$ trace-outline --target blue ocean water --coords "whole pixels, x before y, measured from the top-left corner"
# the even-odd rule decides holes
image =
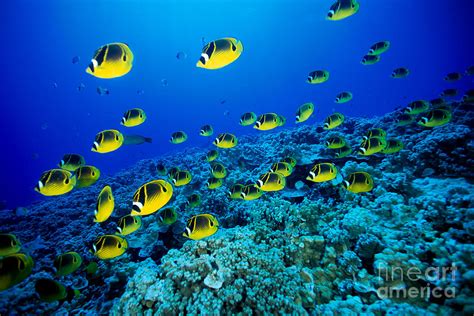
[[[294,126],[293,115],[300,104],[310,101],[316,105],[316,120],[320,121],[335,110],[350,116],[371,116],[383,114],[416,99],[429,99],[446,88],[453,86],[463,91],[472,84],[472,78],[451,85],[442,80],[445,74],[454,71],[463,71],[470,63],[474,54],[470,33],[474,25],[470,11],[470,1],[430,1],[386,0],[382,2],[361,1],[361,9],[356,15],[341,21],[329,21],[324,18],[332,1],[201,1],[8,1],[2,11],[2,48],[0,52],[3,78],[0,90],[3,118],[2,187],[0,197],[10,207],[25,205],[42,197],[32,190],[41,172],[56,166],[64,153],[73,152],[84,155],[88,164],[96,165],[106,175],[128,167],[136,161],[187,147],[208,145],[212,141],[197,134],[201,125],[212,124],[216,132],[232,132],[238,135],[257,133],[236,123],[243,112],[276,112],[288,117],[288,128]],[[133,70],[125,77],[109,80],[99,79],[84,73],[93,53],[100,45],[120,40],[129,44],[135,55]],[[204,43],[224,36],[235,36],[243,42],[244,52],[235,63],[216,72],[194,67]],[[111,154],[102,155],[89,151],[95,134],[106,128],[117,128],[126,133],[153,137],[153,144],[125,147]],[[363,67],[359,62],[372,43],[388,39],[392,45],[379,64]],[[142,107],[148,115],[148,123],[130,130],[119,125],[122,114],[132,107]],[[309,71],[326,68],[330,73],[330,80],[322,85],[309,85],[304,82]],[[189,141],[181,145],[171,145],[168,140],[171,133],[182,129],[189,134]],[[344,90],[352,91],[355,99],[349,104],[338,105],[333,102],[335,95]],[[408,67],[412,73],[405,80],[392,80],[389,75],[398,66]],[[101,96],[95,90],[99,86],[109,89],[111,95]],[[181,60],[176,58],[177,52],[185,52],[188,58]],[[81,57],[78,64],[70,62],[75,55]],[[77,88],[82,82],[86,88],[80,93]],[[162,79],[167,80],[168,86],[162,86]]]

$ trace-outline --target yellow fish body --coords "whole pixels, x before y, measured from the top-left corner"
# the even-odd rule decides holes
[[[424,100],[418,100],[410,103],[405,109],[404,113],[411,115],[415,115],[428,111],[429,107],[429,102]]]
[[[402,67],[392,70],[391,77],[396,79],[403,78],[408,76],[410,72],[408,68]]]
[[[21,244],[17,237],[16,236],[12,234],[0,233],[0,257],[6,256],[19,252],[21,248]]]
[[[70,301],[74,298],[78,297],[80,294],[80,290],[75,290],[71,288],[67,288],[63,285],[55,280],[43,278],[38,278],[35,283],[35,290],[41,300],[50,303],[58,301],[62,302],[63,301]]]
[[[96,205],[96,209],[94,213],[94,222],[103,222],[107,220],[111,215],[114,209],[115,205],[111,187],[107,185],[101,191],[98,196]]]
[[[234,199],[242,199],[242,198],[241,194],[245,186],[241,184],[234,184],[231,188],[228,193],[229,197],[229,198]]]
[[[345,91],[338,94],[335,99],[335,103],[341,104],[344,103],[349,102],[353,97],[352,93],[348,91]]]
[[[70,172],[66,170],[60,169],[52,169],[44,172],[41,176],[39,181],[34,190],[46,196],[52,196],[61,195],[69,192],[75,187],[76,183],[76,177]]]
[[[166,166],[160,163],[159,162],[156,166],[156,168],[158,175],[162,176],[166,176],[168,171],[167,170]]]
[[[211,162],[217,159],[219,155],[218,151],[216,150],[213,150],[209,151],[206,155],[205,159],[207,162]]]
[[[313,113],[314,111],[314,104],[310,102],[306,103],[305,103],[299,107],[296,113],[296,123],[300,123],[305,121],[308,120]]]
[[[405,126],[410,124],[414,122],[415,118],[414,116],[409,114],[403,113],[398,116],[396,120],[397,126]]]
[[[122,146],[124,141],[124,137],[119,131],[111,129],[112,130],[105,130],[100,132],[96,135],[95,140],[91,149],[91,151],[101,153],[106,153],[114,151],[118,149]]]
[[[186,203],[189,207],[193,208],[199,206],[201,203],[201,196],[198,194],[192,194],[187,198],[187,202]]]
[[[211,165],[211,172],[213,177],[218,179],[222,179],[226,177],[227,175],[227,171],[224,165],[220,163],[216,162],[213,162]]]
[[[56,270],[56,275],[59,276],[65,276],[71,274],[77,270],[78,269],[79,269],[82,263],[82,259],[80,255],[76,252],[67,252],[65,253],[60,255],[56,257],[54,262],[54,266]]]
[[[199,240],[210,236],[216,233],[219,225],[217,219],[213,216],[209,214],[199,214],[189,219],[186,227],[183,236],[189,238],[193,240]]]
[[[462,74],[457,72],[451,72],[453,73],[448,73],[444,78],[445,81],[451,81],[449,82],[456,81],[457,81],[461,79],[462,78]]]
[[[204,46],[202,50],[201,56],[196,66],[200,68],[211,69],[217,69],[222,68],[232,63],[239,58],[243,51],[243,47],[242,42],[237,39],[228,37],[230,38],[224,38],[213,41]]]
[[[332,180],[336,178],[338,172],[336,167],[334,164],[330,163],[319,163],[314,166],[313,167],[309,173],[308,177],[306,179],[310,181],[318,183],[320,182],[324,182]]]
[[[334,113],[326,118],[324,121],[323,129],[328,130],[333,129],[343,124],[345,118],[343,114],[339,113]]]
[[[241,116],[239,124],[243,126],[248,126],[254,124],[257,118],[256,114],[253,112],[249,112],[245,113]]]
[[[25,279],[31,274],[34,264],[33,259],[28,255],[21,253],[16,253],[0,258],[0,291],[5,290],[21,282]]]
[[[99,48],[95,53],[86,71],[87,73],[99,78],[108,79],[120,77],[125,75],[132,69],[134,56],[128,45],[124,43],[110,43],[112,44],[107,44]]]
[[[183,186],[190,183],[192,179],[192,176],[190,172],[188,171],[183,171],[185,170],[176,172],[172,178],[172,180],[173,184],[177,187]]]
[[[387,146],[387,142],[385,138],[377,137],[371,137],[363,141],[358,151],[358,154],[365,156],[373,155],[373,154],[381,152]]]
[[[386,131],[380,128],[372,128],[374,129],[369,129],[363,137],[363,141],[367,140],[369,138],[374,137],[385,138],[387,134]]]
[[[161,223],[165,225],[170,225],[176,222],[178,215],[174,208],[166,208],[159,211],[158,218]]]
[[[169,202],[172,196],[173,192],[173,188],[171,184],[163,180],[153,180],[141,186],[135,193],[133,197],[133,205],[131,213],[132,216],[142,216],[151,214],[155,212],[161,208]]]
[[[270,169],[270,172],[275,172],[280,174],[284,176],[285,177],[287,177],[291,175],[293,171],[293,169],[292,165],[286,162],[277,162],[272,165]]]
[[[284,176],[278,173],[273,172],[269,172],[260,176],[260,177],[256,184],[261,190],[266,192],[279,191],[285,188],[286,184],[286,180]]]
[[[98,258],[104,260],[112,259],[120,256],[124,254],[128,248],[128,244],[125,238],[115,235],[103,235],[96,238],[92,246],[93,250],[93,254]]]
[[[360,5],[359,4],[356,0],[337,0],[330,8],[330,9],[327,15],[327,19],[330,20],[335,21],[344,19],[349,17],[357,13],[359,9]]]
[[[168,177],[172,182],[172,180],[176,173],[177,173],[181,170],[177,167],[173,167],[168,170]]]
[[[242,189],[241,196],[243,200],[248,200],[246,201],[253,200],[260,198],[263,194],[263,191],[256,185],[252,185],[247,185]]]
[[[179,132],[175,132],[171,135],[170,142],[174,144],[180,144],[186,141],[188,137],[186,133],[183,131],[177,131]]]
[[[387,51],[390,47],[390,42],[388,41],[383,41],[375,43],[371,46],[367,55],[379,55]]]
[[[380,61],[381,57],[378,55],[366,55],[362,58],[361,63],[361,64],[366,65],[372,65]]]
[[[452,116],[451,111],[440,109],[434,109],[424,114],[423,115],[418,122],[418,126],[419,125],[426,127],[433,127],[442,126],[450,122],[452,118]]]
[[[354,172],[349,175],[342,183],[344,188],[351,192],[355,193],[368,192],[372,190],[374,186],[374,183],[372,178],[369,173],[363,172]]]
[[[78,154],[65,154],[59,164],[59,168],[73,172],[74,171],[80,167],[85,165],[85,161],[84,157]]]
[[[381,152],[385,154],[391,154],[396,153],[403,149],[404,147],[403,142],[400,140],[392,138],[390,138],[387,140],[387,144],[386,146]]]
[[[295,158],[291,157],[285,157],[285,158],[280,161],[282,162],[289,163],[294,169],[297,163],[297,160]]]
[[[203,136],[208,137],[212,135],[213,133],[213,127],[210,125],[205,125],[201,127],[200,131],[200,135]]]
[[[134,127],[140,125],[146,121],[147,117],[143,109],[137,108],[133,108],[135,109],[131,109],[124,113],[124,114],[121,121],[121,125],[128,127]]]
[[[337,149],[334,149],[334,154],[335,158],[343,158],[351,154],[352,152],[352,148],[347,144],[342,147]]]
[[[213,142],[214,145],[219,148],[232,148],[238,145],[238,141],[237,137],[232,134],[228,133],[223,133],[219,135],[218,136]]]
[[[270,130],[271,130],[277,127],[281,126],[282,122],[281,121],[281,117],[278,115],[274,113],[267,113],[259,116],[256,121],[254,127],[255,129],[263,131]]]
[[[78,188],[87,187],[92,185],[97,182],[100,176],[100,170],[94,166],[90,166],[86,165],[86,166],[79,167],[75,172],[76,177],[77,181],[76,186]]]
[[[307,78],[307,83],[314,84],[319,84],[325,82],[329,79],[329,72],[325,70],[318,70],[310,72]]]
[[[117,234],[120,235],[125,236],[130,234],[136,231],[141,228],[142,224],[142,220],[140,216],[133,216],[129,214],[124,216],[119,219],[117,227]]]
[[[449,88],[451,89],[446,89],[439,95],[442,97],[453,97],[457,96],[459,92],[458,91],[457,89]]]
[[[221,187],[223,183],[222,178],[216,178],[212,177],[208,179],[206,183],[207,187],[212,190]]]
[[[326,147],[330,149],[338,149],[344,147],[346,144],[346,140],[341,136],[330,136],[326,141]]]

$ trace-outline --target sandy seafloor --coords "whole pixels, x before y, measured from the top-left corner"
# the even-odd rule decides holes
[[[0,292],[0,315],[69,314],[163,315],[186,314],[236,314],[349,315],[359,313],[366,315],[472,315],[474,311],[474,249],[473,130],[474,116],[471,104],[454,104],[453,121],[445,126],[429,129],[414,124],[398,128],[395,123],[396,112],[375,118],[347,118],[343,126],[331,131],[324,131],[312,123],[239,138],[239,145],[233,149],[220,149],[219,160],[230,170],[222,188],[211,191],[203,184],[211,174],[203,157],[210,148],[185,148],[179,152],[139,162],[131,167],[110,177],[102,177],[93,187],[75,190],[63,196],[53,197],[18,210],[0,211],[0,231],[16,234],[35,261],[34,271],[28,279],[8,290]],[[123,257],[109,261],[99,261],[99,270],[93,278],[80,271],[59,279],[64,284],[81,290],[81,296],[71,302],[47,303],[39,301],[34,292],[34,281],[41,277],[53,277],[52,263],[56,255],[68,251],[79,251],[86,263],[95,259],[88,251],[95,236],[114,232],[117,220],[130,212],[133,193],[142,184],[159,177],[154,166],[160,162],[169,167],[176,166],[190,171],[194,177],[190,185],[176,189],[169,205],[179,210],[179,221],[171,226],[159,225],[156,213],[143,218],[143,228],[126,238],[131,246]],[[328,135],[343,134],[354,148],[366,130],[372,127],[382,127],[390,136],[403,140],[406,148],[397,154],[335,159],[323,144]],[[275,162],[289,154],[299,162],[284,191],[269,193],[254,201],[230,200],[226,194],[231,184],[253,182]],[[317,184],[304,180],[313,164],[326,161],[335,163],[343,176],[355,171],[366,171],[374,177],[375,187],[371,193],[354,194],[332,183]],[[219,219],[219,232],[205,240],[193,241],[181,236],[187,218],[198,213],[212,213]],[[101,225],[92,222],[97,195],[105,184],[112,185],[117,208],[111,218]],[[198,192],[202,198],[202,205],[193,209],[185,206],[186,196]]]

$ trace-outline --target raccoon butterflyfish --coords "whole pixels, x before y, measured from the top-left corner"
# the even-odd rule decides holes
[[[329,79],[329,72],[325,70],[317,70],[309,73],[307,79],[307,83],[314,84],[319,84],[325,82]]]
[[[188,197],[186,203],[189,207],[193,208],[199,206],[201,203],[201,196],[198,194],[195,193],[189,196]]]
[[[452,115],[450,111],[441,109],[434,109],[430,111],[422,115],[422,116],[417,123],[422,126],[427,127],[435,127],[444,125],[450,122],[452,117]]]
[[[461,73],[455,72],[451,72],[453,73],[448,73],[444,78],[445,81],[457,81],[461,79],[462,75]]]
[[[124,43],[110,43],[112,44],[107,44],[101,47],[95,52],[90,64],[86,70],[86,72],[98,78],[109,79],[123,76],[131,70],[133,65],[134,56],[128,45]]]
[[[109,129],[111,130],[105,130],[100,132],[95,136],[95,140],[91,149],[91,151],[101,153],[108,153],[116,150],[120,148],[123,144],[124,140],[124,136],[117,130]]]
[[[403,67],[399,67],[399,68],[394,69],[391,74],[391,77],[396,79],[403,78],[408,76],[410,72],[408,68]]]
[[[190,183],[192,179],[192,176],[190,172],[185,170],[180,170],[173,175],[172,180],[173,184],[177,187],[183,186]]]
[[[211,166],[211,172],[213,177],[216,178],[221,179],[226,177],[227,175],[227,170],[224,165],[218,162],[212,162],[210,168]]]
[[[238,141],[237,137],[232,134],[228,133],[223,133],[218,135],[218,136],[213,142],[214,145],[219,148],[232,148],[238,145]]]
[[[351,154],[352,152],[352,148],[347,144],[342,147],[337,149],[334,149],[333,151],[335,158],[343,158]]]
[[[344,19],[349,17],[357,13],[359,9],[360,5],[359,4],[356,0],[338,0],[333,4],[332,4],[327,15],[327,19],[330,20],[335,21]]]
[[[98,196],[96,205],[96,209],[94,212],[94,222],[103,222],[107,220],[111,215],[114,209],[115,203],[111,187],[107,185],[101,190]]]
[[[348,91],[345,91],[338,94],[335,99],[335,103],[341,104],[344,103],[349,102],[353,97],[352,93]]]
[[[61,169],[64,169],[72,172],[79,168],[80,167],[85,165],[85,161],[84,157],[78,154],[65,154],[62,159],[58,165]]]
[[[177,167],[173,167],[168,170],[168,174],[167,174],[169,179],[172,180],[175,174],[181,170]]]
[[[367,138],[376,137],[385,138],[387,134],[386,131],[380,128],[371,128],[373,129],[369,129],[365,134],[362,139],[365,140],[369,139]]]
[[[213,127],[210,125],[205,125],[201,127],[200,131],[200,135],[203,136],[208,137],[212,135],[213,133]]]
[[[0,258],[0,291],[5,290],[21,282],[28,277],[31,273],[34,264],[33,260],[29,255],[21,253],[16,253]]]
[[[60,169],[53,169],[46,171],[41,175],[40,179],[34,189],[38,192],[46,196],[52,196],[61,195],[69,192],[75,187],[76,183],[76,177],[70,172],[66,170]]]
[[[166,166],[161,163],[158,163],[156,166],[156,168],[158,175],[163,176],[167,175],[167,170]]]
[[[56,275],[59,276],[65,276],[71,274],[80,268],[80,267],[82,263],[82,259],[80,255],[76,252],[67,252],[65,253],[60,255],[55,258],[54,263],[54,267],[56,270]]]
[[[429,108],[429,102],[424,100],[416,100],[418,101],[414,101],[408,104],[409,105],[405,108],[404,113],[412,115],[416,115],[427,111]]]
[[[136,231],[141,228],[142,224],[142,220],[140,216],[133,216],[129,214],[124,216],[119,219],[117,226],[117,234],[120,235],[125,236],[130,234]]]
[[[259,116],[256,121],[254,127],[255,129],[264,131],[273,129],[277,127],[281,126],[281,117],[278,115],[274,113],[267,113]]]
[[[393,138],[389,138],[388,140],[387,138],[387,144],[386,146],[381,152],[385,154],[391,154],[396,153],[403,149],[404,147],[403,143],[401,140]]]
[[[75,290],[71,288],[67,288],[63,285],[55,280],[43,278],[40,278],[36,280],[35,286],[35,290],[41,300],[49,303],[59,301],[71,301],[76,298],[80,295],[80,290]]]
[[[374,186],[374,183],[372,178],[369,173],[363,172],[356,172],[349,174],[347,178],[342,182],[343,187],[349,191],[355,193],[368,192],[372,190]]]
[[[173,188],[171,184],[163,180],[153,180],[143,185],[134,193],[133,200],[133,204],[132,208],[131,215],[136,216],[138,215],[141,216],[152,214],[161,208],[169,202],[172,196],[173,192]]]
[[[121,236],[115,235],[103,235],[97,237],[93,243],[92,248],[92,253],[98,258],[103,260],[112,259],[120,256],[124,254],[128,248],[128,244],[126,239]]]
[[[373,155],[373,154],[381,152],[385,147],[386,147],[387,143],[386,139],[381,137],[370,137],[362,142],[361,146],[358,150],[358,154],[365,156]]]
[[[201,56],[199,60],[196,65],[198,67],[208,69],[218,69],[226,66],[232,63],[239,58],[243,50],[243,46],[241,41],[235,38],[229,38],[224,38],[213,41],[205,45],[202,50]]]
[[[390,42],[388,41],[380,41],[382,42],[378,42],[372,45],[369,50],[367,55],[379,55],[387,51],[390,47]]]
[[[336,135],[335,135],[328,138],[327,139],[325,143],[326,147],[330,149],[338,149],[343,147],[346,145],[346,141],[344,137]]]
[[[147,118],[146,114],[145,113],[142,109],[138,108],[134,108],[125,112],[123,116],[121,121],[121,125],[123,125],[127,127],[132,127],[137,126],[143,123]]]
[[[319,163],[315,165],[314,165],[306,179],[313,182],[317,182],[316,183],[329,181],[335,179],[338,173],[337,169],[335,165],[331,163]]]
[[[254,124],[257,118],[256,114],[253,112],[249,112],[245,113],[241,116],[239,124],[243,126],[248,126]]]
[[[194,216],[188,220],[187,225],[183,234],[183,236],[189,238],[193,240],[199,240],[210,236],[216,233],[219,225],[217,219],[213,215],[207,214],[200,214]]]
[[[439,97],[441,98],[437,98],[430,100],[430,103],[433,108],[437,108],[437,107],[446,105],[446,101],[443,98]]]
[[[213,190],[218,188],[222,186],[223,182],[222,178],[219,178],[211,177],[206,181],[207,188]]]
[[[362,58],[361,63],[361,64],[366,65],[372,65],[380,61],[381,57],[378,55],[366,55]]]
[[[93,166],[86,165],[86,166],[79,167],[75,172],[75,173],[77,180],[76,187],[79,188],[91,186],[97,182],[100,176],[100,170],[97,168]]]
[[[296,123],[300,123],[305,121],[308,120],[313,113],[314,111],[314,104],[310,102],[309,102],[301,105],[298,109],[296,113]]]
[[[285,162],[290,164],[294,169],[295,165],[296,167],[297,161],[295,158],[291,157],[286,157],[282,159],[281,162]]]
[[[217,159],[219,155],[218,151],[216,150],[211,150],[206,154],[205,159],[207,162],[211,162]]]
[[[284,176],[285,177],[287,177],[291,175],[293,171],[293,168],[289,163],[285,162],[278,162],[271,165],[270,172],[275,172],[280,174]]]
[[[234,184],[230,189],[228,193],[229,198],[234,199],[242,199],[242,198],[241,194],[245,186],[241,184]]]
[[[21,248],[21,244],[17,237],[14,234],[0,233],[0,257],[5,256],[19,252]]]
[[[343,124],[345,118],[343,114],[339,113],[334,113],[326,118],[324,121],[323,129],[328,130],[333,129]]]
[[[410,124],[414,122],[415,121],[415,117],[416,116],[404,113],[402,114],[401,114],[397,117],[396,122],[397,126],[405,126]]]
[[[160,222],[161,223],[165,225],[170,225],[176,222],[178,215],[174,208],[165,208],[161,210],[160,210],[158,214],[158,219]]]
[[[187,134],[183,131],[179,131],[175,132],[171,135],[170,142],[174,144],[180,144],[186,141],[187,139]]]
[[[456,89],[450,88],[452,89],[446,89],[439,95],[442,97],[454,97],[458,95],[458,93],[459,93],[457,89]]]
[[[268,172],[262,175],[261,175],[259,179],[256,184],[262,191],[268,192],[275,191],[279,191],[285,188],[286,184],[286,180],[284,176],[279,173],[272,172]]]
[[[241,194],[241,198],[244,200],[254,200],[259,198],[263,195],[263,191],[256,185],[250,184],[252,185],[246,185],[242,190]]]

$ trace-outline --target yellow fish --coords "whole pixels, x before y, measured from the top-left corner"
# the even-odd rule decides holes
[[[142,109],[138,108],[133,108],[124,113],[124,114],[121,121],[121,125],[128,127],[132,127],[140,125],[146,121],[147,117],[145,113]]]
[[[366,65],[372,65],[380,61],[381,57],[378,55],[365,55],[361,61],[361,64]]]
[[[373,154],[381,152],[387,146],[387,142],[385,138],[377,137],[371,137],[363,141],[358,151],[358,154],[365,156],[373,155]]]
[[[200,214],[195,216],[194,216],[188,220],[187,225],[183,234],[183,236],[189,238],[193,240],[199,240],[210,236],[216,233],[219,225],[217,219],[213,215],[207,214]]]
[[[67,288],[63,285],[55,280],[43,278],[38,278],[35,283],[35,290],[41,300],[49,303],[58,301],[62,302],[63,301],[72,301],[72,299],[79,297],[81,291],[73,289],[69,287]]]
[[[334,113],[326,118],[324,121],[323,129],[328,130],[333,129],[343,124],[345,118],[343,114],[339,113]]]
[[[405,126],[410,124],[414,122],[415,118],[413,115],[408,114],[404,113],[399,115],[396,120],[397,126]]]
[[[119,131],[111,129],[112,130],[105,130],[96,134],[95,139],[91,151],[101,153],[106,153],[114,151],[118,149],[123,145],[124,141],[124,137]]]
[[[93,251],[92,252],[96,257],[103,260],[112,259],[120,256],[124,254],[128,248],[128,244],[126,239],[120,236],[114,235],[103,235],[96,238],[92,246]]]
[[[85,161],[84,157],[78,154],[65,154],[59,164],[60,169],[64,169],[72,172],[84,165],[85,165]]]
[[[53,169],[46,171],[42,174],[38,183],[35,187],[35,191],[36,191],[46,196],[52,196],[61,195],[69,192],[75,187],[76,183],[76,177],[70,172],[66,170],[60,169]]]
[[[56,275],[59,276],[65,276],[71,274],[77,270],[78,269],[79,269],[82,263],[82,259],[80,255],[76,252],[67,252],[65,253],[60,255],[55,258],[54,262],[54,266],[56,270]]]
[[[422,116],[418,122],[419,125],[426,127],[435,127],[444,125],[450,122],[452,117],[452,115],[450,111],[441,109],[433,109]]]
[[[368,55],[379,55],[385,52],[389,49],[390,45],[390,42],[388,41],[380,41],[382,42],[378,42],[372,45],[369,50]]]
[[[327,15],[327,19],[330,20],[335,21],[344,19],[353,15],[357,13],[359,9],[360,5],[359,4],[356,0],[337,0],[330,8],[330,9]]]
[[[181,170],[177,167],[173,167],[169,169],[168,174],[169,179],[172,180],[176,173],[180,171]]]
[[[273,164],[270,169],[270,172],[275,172],[280,174],[285,177],[287,177],[291,175],[293,171],[293,167],[288,163],[284,162],[279,162]]]
[[[289,163],[294,169],[295,165],[296,167],[297,161],[295,158],[291,157],[286,157],[280,161],[282,162]]]
[[[198,194],[192,194],[187,198],[187,202],[186,203],[189,207],[193,208],[199,206],[201,203],[201,196]]]
[[[209,189],[214,190],[212,189],[216,189],[222,186],[223,182],[222,183],[222,178],[216,178],[212,177],[207,180],[206,184],[208,188]]]
[[[17,237],[16,236],[12,234],[0,233],[0,257],[1,257],[13,254],[19,252],[21,248],[21,244]]]
[[[214,145],[219,148],[232,148],[236,146],[237,146],[238,142],[237,138],[232,134],[228,133],[221,133],[223,134],[219,134],[218,136],[213,142]]]
[[[453,97],[457,96],[459,92],[458,91],[457,89],[446,89],[439,95],[442,97]]]
[[[229,197],[229,198],[234,199],[242,199],[242,198],[241,194],[245,186],[241,184],[234,184],[231,188],[228,193]]]
[[[275,191],[279,191],[285,188],[286,184],[286,180],[284,176],[278,173],[273,172],[269,172],[260,176],[260,177],[256,184],[262,191],[268,192]]]
[[[196,66],[200,68],[211,69],[217,69],[222,68],[232,63],[239,58],[243,51],[243,47],[242,42],[237,39],[233,38],[223,38],[211,42],[204,46],[202,50],[201,56]]]
[[[175,132],[171,135],[170,142],[174,144],[180,144],[186,141],[187,139],[187,134],[183,131],[177,131],[179,132]]]
[[[374,137],[385,138],[387,134],[386,131],[380,128],[371,128],[373,129],[369,129],[363,137],[363,141],[364,141],[372,137]]]
[[[274,113],[267,113],[259,116],[254,126],[255,129],[264,131],[273,129],[277,127],[281,126],[282,122],[281,121],[281,117],[278,115]]]
[[[259,198],[263,195],[263,191],[256,185],[252,185],[254,184],[250,185],[247,185],[242,189],[241,196],[243,200],[254,200]]]
[[[174,208],[166,208],[159,211],[158,218],[161,223],[165,225],[170,225],[176,222],[178,215]]]
[[[101,191],[98,196],[97,200],[96,209],[94,213],[94,222],[103,222],[107,220],[111,215],[114,209],[115,205],[111,187],[107,185]]]
[[[156,166],[156,168],[158,175],[163,176],[167,175],[167,171],[168,173],[166,166],[162,165],[164,164],[158,163]]]
[[[348,91],[345,91],[338,94],[335,99],[335,103],[341,104],[344,103],[349,102],[353,97],[352,93]]]
[[[391,74],[391,77],[396,79],[403,78],[408,76],[410,72],[409,69],[408,69],[404,67],[400,67],[393,70]]]
[[[214,178],[221,179],[225,178],[227,175],[227,171],[225,167],[225,166],[220,163],[216,162],[213,162],[211,165],[211,172]]]
[[[190,172],[188,171],[177,171],[172,178],[172,180],[173,184],[177,187],[183,186],[190,183],[192,179],[192,176]]]
[[[217,159],[219,155],[218,151],[216,150],[212,150],[207,153],[205,158],[207,162],[211,162]]]
[[[0,291],[5,290],[21,282],[28,277],[31,273],[32,269],[34,265],[33,259],[28,255],[21,253],[16,253],[0,258]]]
[[[172,196],[173,192],[173,188],[171,184],[163,180],[153,180],[141,186],[135,193],[133,197],[133,205],[131,215],[136,216],[138,215],[141,216],[152,214],[161,208],[169,202]]]
[[[449,82],[456,81],[457,81],[461,79],[462,78],[462,74],[457,72],[451,72],[453,73],[448,73],[444,78],[445,81],[451,81]]]
[[[343,147],[346,145],[346,141],[343,136],[339,136],[335,135],[337,136],[332,136],[327,139],[325,145],[326,143],[326,147],[330,149],[338,149]]]
[[[329,72],[325,70],[318,70],[310,72],[307,78],[307,83],[314,84],[319,84],[325,82],[329,79]]]
[[[248,126],[254,124],[257,118],[256,114],[253,112],[249,112],[245,113],[241,116],[239,124],[243,126]]]
[[[422,100],[418,100],[410,103],[409,104],[405,109],[404,113],[412,115],[415,115],[428,111],[430,105],[428,101]]]
[[[213,127],[210,125],[205,125],[201,127],[200,131],[200,135],[203,136],[209,137],[210,136],[213,134]]]
[[[390,137],[387,141],[387,145],[386,146],[381,152],[385,154],[391,154],[396,153],[403,149],[404,147],[403,142],[397,139],[391,138]]]
[[[306,103],[305,103],[299,107],[296,113],[296,123],[300,123],[305,121],[308,120],[313,113],[314,111],[314,104],[310,102]]]
[[[337,158],[343,158],[351,154],[352,152],[352,148],[348,145],[347,144],[342,147],[337,149],[334,149],[333,151],[336,159]]]
[[[125,75],[132,69],[134,56],[128,45],[124,43],[112,43],[100,47],[95,53],[86,71],[87,73],[99,78],[107,79],[120,77]]]
[[[318,183],[320,182],[324,182],[332,180],[336,178],[338,172],[336,167],[334,164],[330,163],[319,163],[314,166],[313,167],[309,173],[308,177],[306,179],[310,181]]]
[[[356,172],[352,173],[344,180],[342,184],[344,188],[351,192],[355,193],[368,192],[372,190],[374,186],[374,183],[372,178],[369,173],[363,172]]]
[[[75,172],[75,173],[77,180],[76,187],[78,188],[87,187],[92,185],[97,182],[100,176],[100,170],[94,166],[90,166],[86,165],[86,166],[79,167]]]
[[[142,220],[140,216],[133,216],[129,214],[124,216],[119,219],[117,227],[117,234],[120,235],[125,236],[130,234],[136,231],[141,228],[142,224]]]

